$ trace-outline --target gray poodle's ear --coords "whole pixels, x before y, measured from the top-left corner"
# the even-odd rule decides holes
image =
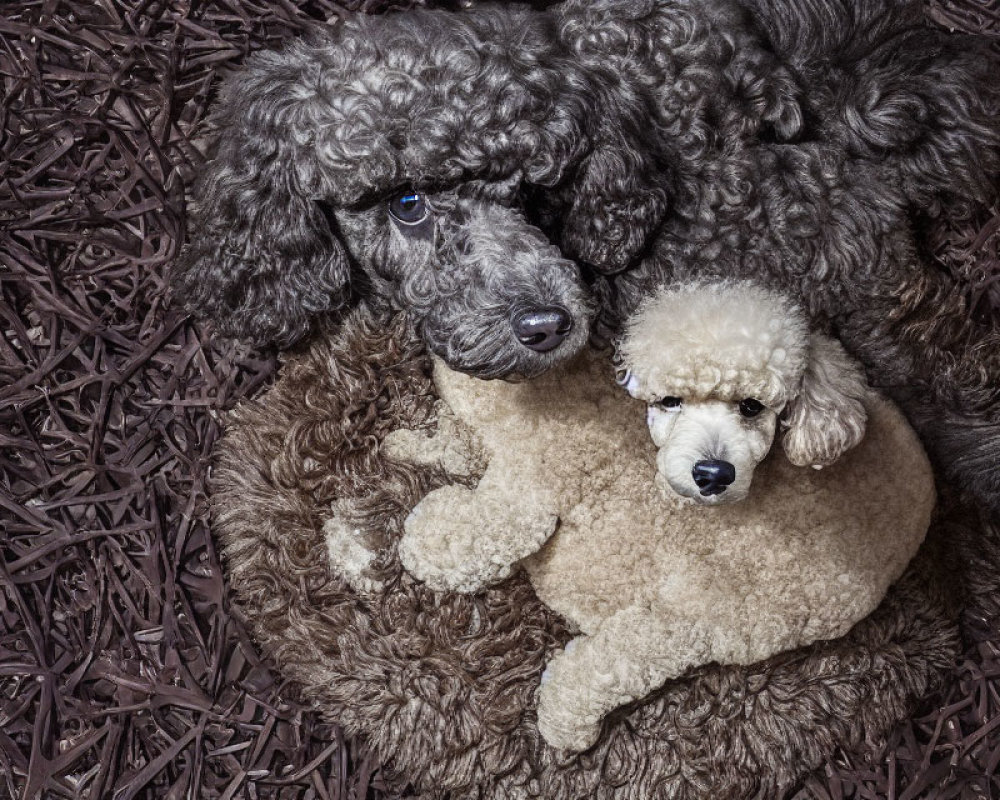
[[[612,274],[628,267],[656,232],[669,207],[664,171],[649,163],[649,159],[638,149],[619,141],[602,143],[583,161],[564,199],[560,244],[569,255],[605,274]]]
[[[314,148],[308,147],[309,127],[289,102],[301,77],[287,66],[281,54],[262,55],[223,86],[214,120],[218,131],[211,157],[197,186],[189,217],[191,224],[190,238],[172,272],[173,295],[189,312],[213,321],[219,334],[246,339],[259,346],[274,343],[285,347],[305,335],[316,315],[342,307],[348,293],[349,263],[318,201],[321,182]]]
[[[809,358],[798,394],[790,400],[785,409],[783,447],[790,461],[799,466],[823,466],[831,464],[847,451],[859,443],[865,432],[867,415],[863,400],[868,391],[864,374],[859,364],[850,358],[838,341],[821,334],[811,334],[809,344]]]
[[[664,152],[659,138],[652,135],[641,102],[630,94],[605,91],[603,96],[592,101],[594,107],[583,155],[564,183],[549,192],[547,200],[555,212],[558,243],[566,254],[604,274],[615,274],[632,264],[658,230],[668,210],[673,173],[669,156]]]

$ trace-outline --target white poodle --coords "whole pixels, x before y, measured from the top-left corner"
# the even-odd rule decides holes
[[[550,661],[538,695],[538,728],[551,745],[580,751],[595,742],[606,713],[646,695],[693,666],[709,662],[750,663],[805,643],[841,635],[873,609],[923,541],[935,500],[931,471],[919,442],[896,408],[865,389],[860,373],[831,339],[809,334],[802,313],[780,296],[744,284],[720,284],[661,291],[640,310],[620,347],[629,390],[649,403],[648,426],[660,451],[651,445],[641,406],[615,387],[609,363],[595,354],[584,354],[568,366],[521,384],[476,380],[435,362],[435,383],[443,404],[437,432],[396,431],[385,442],[392,456],[420,463],[443,463],[456,477],[481,475],[475,488],[454,483],[427,494],[408,517],[397,549],[404,568],[434,589],[474,592],[524,567],[541,599],[576,626],[580,635]],[[325,525],[333,567],[359,590],[375,588],[364,570],[371,557],[336,516]],[[821,471],[797,467],[768,446],[780,422],[785,450],[796,463],[831,466]]]

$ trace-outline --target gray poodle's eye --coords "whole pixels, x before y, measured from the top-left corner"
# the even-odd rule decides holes
[[[399,222],[406,225],[415,225],[426,219],[428,212],[424,196],[418,192],[407,190],[391,198],[388,204],[388,209],[391,216]]]
[[[682,404],[681,398],[673,396],[667,396],[652,404],[653,406],[662,410],[675,410],[680,408]]]
[[[743,417],[752,418],[757,416],[764,410],[765,406],[757,400],[753,398],[747,398],[739,402],[739,412]]]

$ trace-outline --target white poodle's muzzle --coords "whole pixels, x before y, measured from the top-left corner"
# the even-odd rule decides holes
[[[773,441],[778,413],[766,408],[751,419],[741,415],[737,403],[709,400],[697,402],[685,401],[674,407],[649,406],[647,420],[652,439],[659,449],[657,457],[658,481],[678,495],[705,505],[738,502],[748,495],[755,467],[766,455]]]

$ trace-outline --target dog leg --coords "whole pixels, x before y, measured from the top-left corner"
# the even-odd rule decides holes
[[[555,531],[558,519],[553,501],[544,490],[527,488],[523,491],[514,491],[507,480],[488,469],[476,490],[453,484],[430,492],[414,509],[404,524],[404,534],[399,543],[399,555],[404,567],[414,576],[436,590],[474,592],[509,576],[517,562],[538,550]]]
[[[409,573],[435,590],[473,592],[509,576],[517,562],[538,550],[555,530],[557,520],[555,500],[545,491],[528,483],[523,487],[500,469],[489,469],[481,445],[472,430],[441,403],[438,408],[438,428],[433,436],[411,430],[396,430],[383,440],[383,452],[395,459],[425,466],[439,466],[454,478],[468,478],[478,474],[483,475],[475,489],[453,484],[432,491],[419,502],[404,523],[404,533],[397,547],[401,561]]]
[[[480,447],[473,432],[452,414],[442,402],[437,405],[437,430],[431,435],[421,430],[399,429],[386,436],[381,447],[382,454],[396,460],[418,466],[443,468],[451,477],[469,478],[484,471],[485,465]],[[361,505],[357,500],[347,498],[334,501],[331,510],[333,515],[323,524],[323,533],[327,543],[331,567],[356,592],[362,594],[378,592],[383,588],[382,582],[373,576],[371,568],[381,547],[372,543],[363,523],[364,514]]]
[[[606,620],[594,634],[579,636],[549,662],[538,693],[538,728],[544,739],[553,747],[578,752],[589,749],[599,738],[603,717],[610,711],[644,697],[671,679],[679,676],[692,666],[714,660],[729,660],[724,657],[737,643],[730,641],[724,630],[700,617],[680,619],[664,611],[658,613],[645,608],[632,607],[619,612]]]
[[[458,478],[468,478],[485,471],[486,459],[473,431],[453,414],[444,403],[437,403],[437,429],[432,436],[423,431],[408,429],[398,429],[387,435],[382,443],[381,452],[394,460],[421,466],[439,466],[451,476]]]

